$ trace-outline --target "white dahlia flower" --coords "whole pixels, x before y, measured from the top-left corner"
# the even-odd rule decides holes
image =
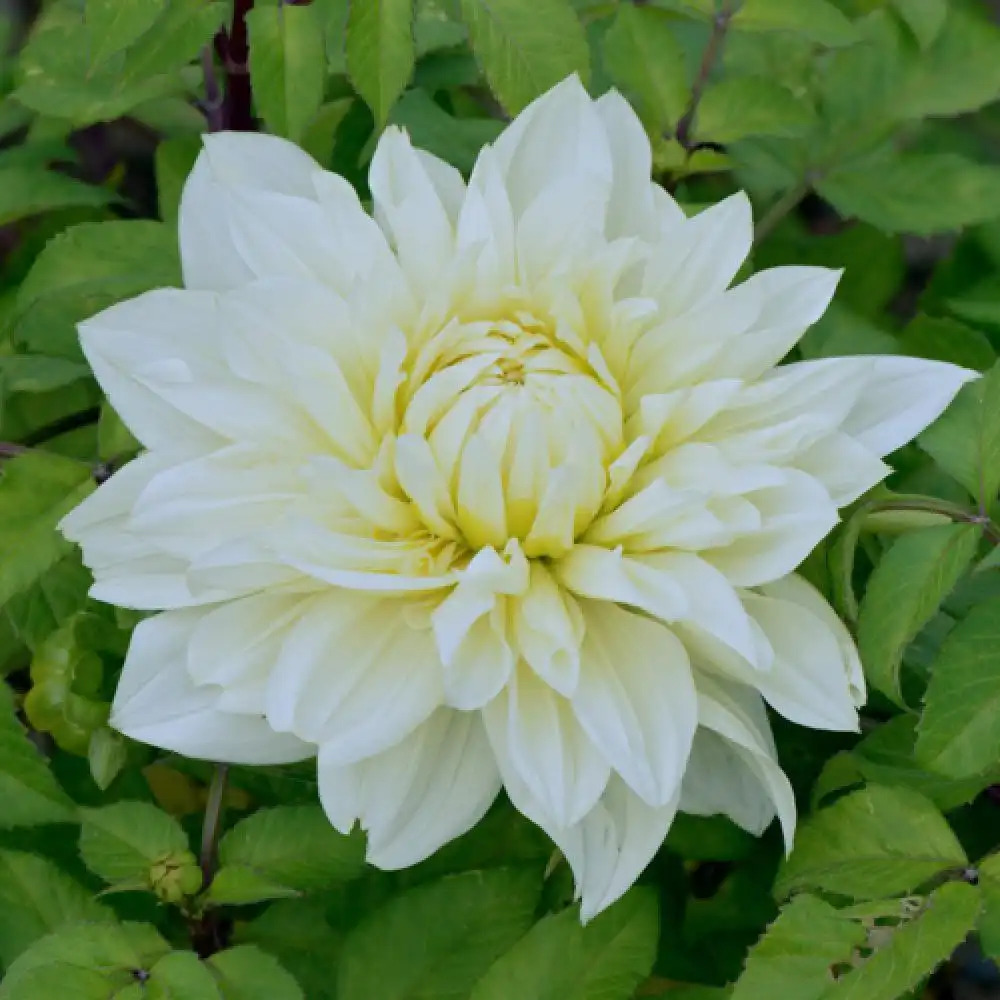
[[[385,869],[412,865],[476,824],[503,786],[516,807],[551,836],[573,868],[585,919],[609,905],[632,884],[661,844],[677,810],[724,815],[758,833],[777,815],[789,840],[795,823],[793,793],[777,761],[764,704],[805,727],[853,731],[865,686],[850,635],[820,595],[792,571],[838,521],[838,511],[888,474],[882,459],[937,417],[971,373],[950,365],[902,357],[855,357],[775,366],[830,303],[839,274],[816,267],[775,268],[729,288],[751,245],[751,206],[741,193],[689,219],[651,178],[651,149],[636,115],[616,92],[593,102],[574,77],[531,104],[478,159],[469,182],[392,127],[381,136],[370,171],[374,218],[364,212],[353,189],[289,142],[259,134],[210,134],[184,190],[179,223],[185,288],[150,291],[80,324],[81,343],[107,396],[146,449],[65,519],[64,533],[82,544],[99,600],[158,613],[137,625],[115,700],[111,722],[130,737],[193,757],[268,765],[318,756],[319,796],[335,828],[365,828],[370,862]]]

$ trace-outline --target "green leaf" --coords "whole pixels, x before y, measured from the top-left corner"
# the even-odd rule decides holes
[[[820,44],[833,47],[849,45],[857,39],[857,32],[853,24],[829,0],[746,0],[733,19],[733,26],[744,30],[757,31],[789,31]]]
[[[82,207],[98,207],[106,205],[114,200],[114,194],[104,188],[85,183],[65,175],[28,167],[11,166],[0,169],[0,225],[6,225],[27,217],[51,210]]]
[[[295,140],[300,139],[322,102],[325,77],[325,50],[321,23],[313,6],[280,4],[276,6],[258,6],[248,12],[246,18],[249,35],[250,69],[254,96],[258,110],[271,132]]]
[[[0,355],[0,400],[6,394],[12,392],[48,392],[62,387],[82,378],[89,376],[89,368],[82,363],[64,358],[25,354]]]
[[[1000,855],[994,853],[981,861],[977,867],[980,878],[980,887],[982,899],[982,909],[977,930],[979,941],[985,955],[995,961],[1000,957]]]
[[[40,645],[61,623],[74,615],[86,603],[88,590],[92,582],[91,574],[82,566],[79,550],[74,550],[42,574],[32,586],[11,598],[5,606],[5,611],[18,637],[30,650],[35,651]]]
[[[871,577],[861,606],[858,627],[858,646],[871,685],[901,705],[900,663],[906,647],[919,631],[932,617],[967,567],[975,553],[980,533],[978,527],[971,525],[941,525],[902,535],[881,559]]]
[[[145,879],[152,864],[168,855],[188,851],[188,838],[176,819],[150,803],[136,801],[123,801],[98,809],[84,809],[79,847],[82,859],[90,870],[110,883]]]
[[[695,136],[700,140],[728,143],[753,135],[794,136],[801,133],[814,123],[815,117],[807,103],[780,84],[764,77],[727,76],[706,89],[699,105],[696,119]]]
[[[169,0],[86,0],[84,17],[90,60],[95,66],[112,55],[128,47],[150,29],[166,7]]]
[[[26,852],[1,850],[0,855],[0,965],[7,967],[34,942],[64,925],[79,922],[115,922],[114,914],[95,900],[90,892],[44,857]]]
[[[176,231],[180,198],[184,184],[202,147],[201,137],[183,136],[160,142],[156,147],[155,158],[155,168],[157,187],[157,203],[160,217],[171,232]]]
[[[947,0],[893,0],[893,5],[913,34],[921,49],[927,49],[939,35],[945,24],[948,14]]]
[[[470,1000],[579,1000],[626,1000],[649,972],[655,957],[658,925],[655,896],[645,890],[635,890],[583,928],[576,907],[544,918],[494,964],[472,992]]]
[[[917,756],[926,766],[952,777],[965,777],[979,773],[997,764],[1000,758],[1000,664],[997,660],[997,643],[1000,638],[1000,598],[993,598],[973,608],[946,638],[934,665],[925,697],[925,709],[918,728]]]
[[[142,1000],[224,1000],[214,977],[206,964],[193,952],[178,951],[167,954],[151,967],[148,977],[142,985],[143,991]]]
[[[967,862],[963,849],[938,810],[925,797],[908,790],[873,785],[842,798],[808,818],[797,830],[794,849],[782,868],[775,883],[775,893],[781,898],[802,890],[819,890],[860,899],[876,899],[908,892],[947,869],[964,866]]]
[[[359,876],[364,871],[364,839],[357,835],[343,836],[333,828],[320,807],[316,806],[284,806],[258,811],[240,822],[222,838],[219,848],[220,869],[208,892],[211,902],[233,904],[291,895],[304,891],[324,889]]]
[[[346,40],[346,58],[349,75],[355,88],[369,106],[379,127],[387,121],[390,110],[405,88],[413,73],[415,58],[413,30],[414,0],[352,0],[349,7]]]
[[[181,276],[176,234],[161,223],[145,220],[86,223],[69,228],[48,242],[19,289],[15,303],[13,325],[19,342],[40,353],[82,358],[76,332],[76,324],[115,302],[152,288],[181,285]]]
[[[413,89],[404,95],[395,105],[389,117],[389,122],[406,128],[414,145],[443,159],[465,172],[470,172],[482,146],[496,139],[503,127],[502,123],[494,119],[480,118],[456,118],[445,111],[423,90]]]
[[[12,694],[6,683],[0,683],[0,809],[0,829],[49,823],[70,822],[75,818],[73,803],[57,783],[41,754],[27,738],[24,730],[15,715]]]
[[[887,944],[879,948],[861,965],[845,975],[822,995],[823,1000],[896,1000],[916,987],[964,941],[975,924],[981,904],[979,893],[973,886],[959,882],[944,885],[928,897],[921,914],[893,932]]]
[[[354,930],[344,943],[339,965],[338,1000],[369,1000],[376,995],[381,1000],[466,1000],[475,981],[529,928],[541,887],[540,873],[535,870],[494,869],[468,872],[419,886],[389,901]]]
[[[196,58],[203,46],[211,43],[214,33],[228,23],[231,5],[225,0],[210,2],[203,0],[170,0],[168,7],[150,30],[129,50],[121,72],[123,80],[130,82],[165,74],[172,74]]]
[[[242,945],[214,954],[207,962],[218,978],[223,1000],[305,1000],[301,987],[276,959],[253,945]]]
[[[690,101],[691,92],[688,83],[683,51],[671,28],[671,22],[664,13],[653,8],[625,4],[620,7],[614,22],[604,37],[603,59],[605,68],[611,79],[634,103],[652,132],[657,133],[675,125],[684,114]]]
[[[950,318],[930,316],[919,314],[899,333],[904,352],[908,355],[947,362],[980,371],[990,368],[996,360],[996,354],[987,337],[980,331]]]
[[[124,738],[118,733],[106,726],[92,732],[88,749],[88,761],[95,784],[103,791],[107,789],[124,767],[127,757]]]
[[[5,552],[0,564],[0,604],[5,603],[11,596],[27,589],[74,547],[56,531],[57,522],[95,488],[90,469],[86,464],[45,452],[27,452],[3,463],[0,478],[0,551]]]
[[[734,987],[731,1000],[772,1000],[776,997],[793,997],[797,1000],[817,1000],[830,985],[830,967],[849,958],[854,950],[865,942],[865,932],[859,924],[847,918],[827,903],[815,897],[803,894],[798,896],[787,905],[748,954],[744,970]]]
[[[172,949],[151,925],[134,923],[123,924],[95,923],[69,925],[37,941],[9,967],[0,989],[0,1000],[49,1000],[53,997],[71,997],[75,1000],[106,1000],[110,997],[123,1000],[125,987],[135,982],[135,971],[147,971]],[[60,988],[49,993],[38,992],[40,982],[49,987],[58,984]],[[63,980],[54,975],[49,976],[53,969],[58,970]],[[103,985],[103,992],[96,992],[96,985]]]
[[[944,415],[920,436],[920,444],[942,468],[959,482],[986,508],[996,499],[1000,483],[1000,362],[983,377],[966,385]]]
[[[881,153],[875,157],[836,167],[819,180],[816,190],[845,217],[857,217],[888,232],[903,232],[925,235],[957,229],[1000,217],[1000,167],[975,162],[952,153],[907,153],[896,155]]]
[[[469,30],[473,50],[493,91],[511,114],[516,114],[534,99],[571,74],[577,73],[586,81],[589,68],[589,51],[583,28],[567,0],[460,0],[461,13]]]

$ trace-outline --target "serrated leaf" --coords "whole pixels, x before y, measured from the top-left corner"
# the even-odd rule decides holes
[[[37,352],[82,359],[75,324],[116,302],[154,287],[180,286],[181,278],[176,234],[161,223],[144,220],[79,224],[65,230],[46,244],[18,291],[12,321],[18,342]]]
[[[143,1000],[225,1000],[208,966],[193,952],[178,951],[167,954],[153,965],[143,983]]]
[[[64,925],[79,922],[115,922],[114,914],[95,900],[91,892],[56,867],[54,863],[42,856],[25,852],[2,850],[0,854],[0,966],[9,967],[18,956],[36,941]]]
[[[643,890],[635,890],[585,927],[581,925],[578,912],[574,907],[544,918],[494,964],[473,990],[470,1000],[505,1000],[512,997],[525,1000],[597,1000],[630,997],[641,980],[647,976],[655,957],[658,923],[655,897]]]
[[[827,0],[745,0],[733,19],[733,26],[740,29],[758,31],[789,31],[820,44],[833,47],[849,45],[857,39],[857,32],[854,26],[835,5]]]
[[[511,114],[516,114],[534,99],[573,73],[577,73],[586,81],[589,69],[589,51],[584,31],[568,0],[459,0],[462,16],[468,28],[473,50],[493,91]]]
[[[605,69],[616,86],[632,99],[652,132],[659,132],[676,125],[687,109],[691,95],[682,47],[673,32],[668,16],[654,8],[625,4],[620,6],[616,18],[604,37],[603,56]]]
[[[807,103],[777,82],[763,77],[737,76],[729,75],[706,88],[698,107],[695,129],[695,136],[700,140],[709,140],[720,143],[730,143],[749,136],[758,135],[789,137],[800,134],[814,123],[815,116]]]
[[[83,810],[79,848],[82,859],[90,870],[110,883],[146,879],[152,864],[168,855],[188,851],[188,837],[176,819],[151,804],[137,801],[123,801],[98,809]]]
[[[903,702],[900,681],[900,664],[907,645],[931,618],[972,560],[981,533],[975,525],[941,525],[906,534],[898,539],[881,559],[871,577],[860,610],[858,625],[858,646],[868,679],[874,687],[899,704]]]
[[[925,235],[953,230],[1000,217],[1000,166],[978,163],[953,153],[905,153],[896,155],[880,154],[876,157],[834,168],[818,181],[816,190],[845,217],[857,217],[888,232],[901,232]]]
[[[90,61],[96,65],[132,44],[152,26],[168,4],[169,0],[86,0],[84,19]]]
[[[805,820],[797,831],[794,849],[778,874],[774,892],[781,898],[802,890],[819,890],[860,899],[877,899],[907,892],[949,869],[963,866],[968,862],[963,849],[939,811],[925,797],[908,790],[873,785],[843,797]]]
[[[135,970],[147,971],[172,949],[150,924],[128,923],[122,924],[96,923],[69,925],[37,941],[8,968],[0,990],[0,1000],[49,1000],[54,996],[89,998],[92,994],[104,1000],[111,996],[118,1000],[125,998],[124,988],[135,981]],[[75,971],[91,972],[103,982],[104,993],[76,992],[76,983],[70,974]],[[61,990],[46,995],[35,992],[40,977],[49,986],[59,982],[58,978],[44,979],[44,971],[57,967],[64,975]],[[93,990],[96,980],[83,978],[87,990]]]
[[[929,768],[954,778],[969,777],[996,765],[1000,759],[1000,662],[996,659],[1000,636],[1000,599],[994,598],[973,608],[946,638],[934,665],[924,700],[925,708],[919,724],[916,750],[918,758]]]
[[[322,26],[314,6],[281,4],[275,6],[257,6],[246,14],[249,39],[251,77],[257,109],[271,132],[298,141],[322,103],[326,64]],[[374,0],[372,6],[377,7],[382,0]]]
[[[959,482],[986,508],[993,503],[1000,488],[1000,362],[983,377],[964,386],[946,413],[919,437],[920,444],[942,468]]]
[[[415,62],[414,29],[414,0],[352,0],[349,6],[346,39],[346,56],[348,72],[355,88],[369,106],[379,127],[387,121],[390,109],[402,93],[412,76]]]
[[[115,195],[105,188],[85,183],[63,174],[26,167],[11,166],[0,169],[0,225],[5,225],[42,212],[60,209],[84,207],[100,207],[108,204],[115,199]]]
[[[230,4],[224,0],[170,0],[169,5],[150,30],[143,35],[139,42],[130,48],[121,71],[123,80],[127,81],[172,74],[196,58],[203,46],[210,44],[215,33],[227,23],[230,16]]]
[[[71,552],[42,574],[32,586],[14,596],[7,602],[4,610],[18,637],[30,650],[35,651],[40,645],[58,626],[82,608],[87,601],[87,592],[92,582],[92,576],[82,565],[79,550]]]
[[[950,883],[941,887],[928,897],[922,913],[893,932],[887,944],[880,947],[862,964],[842,977],[822,995],[822,1000],[896,1000],[913,989],[940,964],[946,961],[974,927],[981,904],[979,893],[973,886],[962,883]]]
[[[466,1000],[475,981],[529,928],[542,883],[538,870],[494,869],[468,872],[419,886],[389,901],[354,930],[345,941],[340,957],[337,995],[340,1000],[415,1000],[432,997],[436,1000]]]
[[[934,42],[943,28],[948,15],[948,6],[946,0],[893,0],[893,6],[912,32],[921,49],[926,49]]]
[[[12,694],[6,683],[0,682],[0,830],[46,823],[69,822],[75,818],[73,803],[55,780],[44,759],[34,745],[29,742],[23,728],[15,716]]]
[[[787,905],[748,954],[744,970],[734,986],[731,1000],[772,1000],[776,997],[788,996],[801,1000],[817,1000],[829,986],[831,979],[830,969],[835,963],[847,961],[854,950],[865,942],[865,933],[860,924],[844,916],[829,904],[815,897],[803,894],[798,896]]]
[[[217,903],[245,903],[260,899],[292,895],[298,892],[323,889],[359,876],[364,871],[364,839],[357,835],[344,836],[334,829],[319,806],[283,806],[258,811],[240,822],[222,838],[219,847],[220,869],[209,891],[209,899]]]
[[[215,954],[207,962],[218,978],[223,1000],[305,1000],[302,990],[292,975],[282,967],[277,959],[253,945],[241,945]]]

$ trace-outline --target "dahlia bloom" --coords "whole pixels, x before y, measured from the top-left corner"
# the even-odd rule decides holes
[[[792,792],[776,758],[764,704],[805,727],[853,731],[865,686],[851,637],[821,596],[792,571],[838,521],[838,512],[888,474],[882,459],[938,416],[972,372],[905,356],[832,359],[775,366],[830,303],[839,273],[812,267],[774,268],[729,288],[751,245],[751,206],[741,193],[689,219],[651,177],[650,145],[636,116],[616,92],[593,102],[574,77],[535,101],[479,157],[469,181],[391,127],[382,135],[369,172],[375,213],[365,214],[352,187],[288,142],[260,134],[210,134],[184,190],[179,224],[185,288],[150,291],[80,324],[82,346],[107,396],[146,449],[66,518],[62,530],[82,545],[99,600],[158,613],[137,625],[113,707],[112,723],[130,737],[193,757],[268,765],[318,756],[319,795],[334,827],[345,832],[360,820],[373,864],[388,869],[414,864],[475,824],[501,790],[559,846],[574,871],[585,919],[609,905],[633,883],[660,845],[677,810],[724,815],[758,833],[777,815],[789,841],[796,821]]]

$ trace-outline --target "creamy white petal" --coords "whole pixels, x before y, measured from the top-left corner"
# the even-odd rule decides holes
[[[572,701],[573,710],[589,737],[630,788],[652,807],[664,806],[675,798],[691,746],[697,715],[695,690],[687,654],[681,642],[666,627],[605,602],[582,601],[586,630],[581,653],[580,679]]]
[[[215,685],[195,685],[185,666],[192,636],[206,612],[194,609],[166,612],[140,622],[134,632],[112,708],[110,724],[131,738],[195,758],[246,764],[276,764],[304,759],[316,753],[316,747],[288,733],[275,732],[261,714],[240,714],[219,710],[222,689]]]
[[[395,870],[420,862],[476,824],[485,813],[501,787],[500,776],[478,714],[439,709],[406,738],[381,753],[351,765],[343,765],[320,746],[318,764],[319,793],[322,804],[335,827],[346,834],[358,820],[367,834],[367,859],[381,869]]]

